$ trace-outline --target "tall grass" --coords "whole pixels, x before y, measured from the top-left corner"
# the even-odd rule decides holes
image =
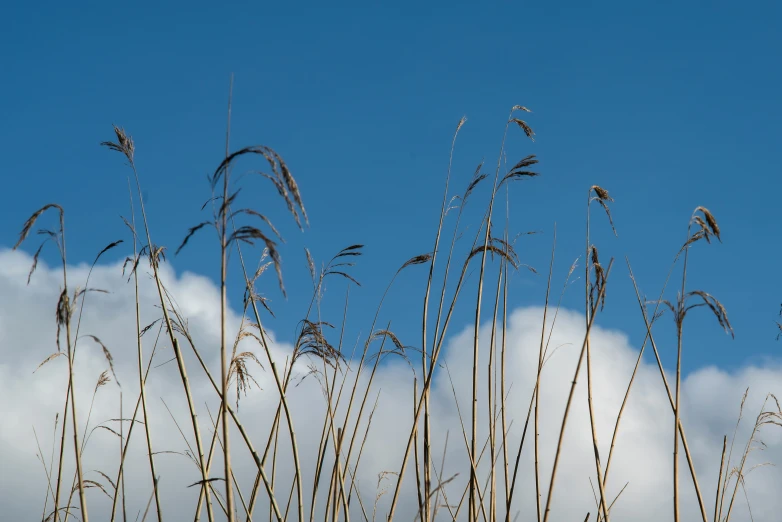
[[[283,240],[266,209],[239,207],[239,190],[230,174],[238,159],[257,159],[263,169],[256,172],[272,186],[298,227],[304,229],[309,222],[300,189],[285,161],[275,150],[263,144],[230,151],[230,101],[225,153],[210,177],[212,216],[189,229],[176,253],[200,230],[211,227],[217,232],[220,261],[220,374],[215,378],[161,274],[165,248],[153,242],[132,137],[117,126],[114,140],[102,144],[127,160],[130,218],[126,222],[133,241],[126,265],[134,282],[138,396],[135,407],[126,431],[120,429],[120,460],[117,472],[99,471],[105,482],[84,480],[82,453],[87,450],[86,426],[81,439],[73,370],[79,334],[71,335],[77,301],[81,306],[76,317],[79,325],[88,289],[70,292],[65,244],[65,210],[57,204],[47,204],[26,220],[15,249],[26,240],[39,218],[50,209],[58,212],[58,227],[41,232],[58,247],[62,266],[62,288],[57,305],[57,352],[43,362],[57,358],[62,336],[68,361],[68,387],[63,393],[63,422],[59,424],[59,450],[45,469],[48,480],[43,520],[88,519],[88,491],[91,487],[111,497],[111,520],[127,518],[124,465],[135,424],[143,425],[149,472],[150,504],[159,522],[172,516],[160,491],[152,442],[154,426],[148,413],[146,385],[158,342],[146,360],[141,338],[152,326],[142,326],[139,272],[147,264],[157,292],[160,334],[172,348],[190,420],[188,435],[196,442],[191,455],[199,471],[193,485],[199,488],[197,504],[175,508],[197,521],[205,513],[208,520],[314,520],[318,515],[326,521],[375,520],[378,515],[392,521],[402,501],[417,506],[417,519],[427,522],[441,519],[495,522],[521,512],[539,522],[557,519],[556,508],[562,497],[556,488],[568,424],[584,361],[586,368],[587,403],[597,486],[595,519],[609,521],[616,499],[606,498],[607,484],[622,418],[647,343],[651,344],[671,407],[674,436],[672,487],[675,522],[680,521],[679,447],[683,448],[703,521],[709,520],[682,421],[681,377],[684,317],[693,308],[706,306],[726,331],[733,334],[726,310],[712,294],[686,288],[689,252],[696,243],[722,238],[715,217],[699,205],[689,221],[686,241],[676,255],[658,301],[645,302],[628,265],[646,335],[615,421],[607,458],[600,458],[593,392],[593,350],[600,350],[589,335],[603,310],[614,260],[602,264],[590,234],[592,202],[602,206],[613,232],[617,232],[608,206],[613,200],[606,189],[593,184],[588,190],[584,260],[584,334],[562,417],[550,474],[540,468],[540,412],[552,406],[542,401],[540,389],[562,298],[577,264],[572,265],[555,306],[551,297],[556,238],[552,245],[535,378],[518,447],[508,448],[513,412],[523,411],[524,405],[508,404],[507,354],[509,278],[517,269],[534,269],[522,263],[510,224],[511,184],[538,177],[536,155],[526,155],[507,168],[504,162],[507,139],[534,138],[534,130],[518,116],[530,110],[515,105],[507,118],[494,175],[484,174],[482,162],[459,195],[453,195],[452,159],[458,133],[467,120],[460,119],[453,137],[443,196],[431,251],[413,256],[392,275],[357,354],[349,355],[344,342],[344,326],[349,306],[346,292],[342,323],[336,343],[322,315],[324,281],[338,275],[351,286],[361,286],[350,270],[362,253],[362,244],[343,248],[318,270],[309,251],[305,252],[314,287],[291,353],[285,361],[274,360],[264,319],[269,306],[256,284],[267,268],[274,268],[281,293],[286,293],[278,244]],[[449,440],[463,446],[467,480],[463,488],[444,472],[446,447],[438,470],[432,422],[432,383],[449,375],[441,369],[443,348],[471,268],[477,268],[475,302],[462,304],[473,313],[471,403],[465,419],[456,400],[462,432]],[[390,356],[403,358],[415,372],[410,429],[396,468],[383,474],[374,503],[361,494],[356,478],[378,403],[375,378],[382,361]],[[404,346],[389,324],[378,328],[382,306],[398,275],[418,265],[426,267],[419,347]],[[315,460],[303,461],[289,395],[296,392],[294,366],[305,360],[320,384],[324,399],[321,419],[311,418],[306,430],[321,432]],[[722,453],[713,521],[729,521],[739,485],[744,486],[745,464],[761,426],[779,423],[782,411],[764,406],[736,467],[731,468],[735,432],[726,461],[727,436]],[[239,396],[255,381],[251,367],[265,364],[274,379],[276,411],[269,433],[249,433],[237,412]],[[677,338],[675,384],[672,394],[652,331],[661,306],[673,314]],[[467,203],[487,183],[488,198],[468,249],[461,255],[456,248]],[[191,383],[193,378],[208,380],[220,405],[216,416],[208,419],[211,441],[203,439],[204,419],[198,417]],[[535,505],[522,505],[518,498],[519,466],[531,419]],[[239,331],[228,332],[228,268],[240,270],[244,300]],[[67,425],[72,430],[75,470],[72,491],[79,495],[78,515],[72,501],[62,502]],[[237,443],[247,449],[258,472],[251,484],[241,484],[231,465]],[[664,299],[668,278],[681,264],[681,288],[675,301]],[[263,249],[256,271],[248,269],[248,247],[259,244]],[[183,349],[191,350],[199,366],[196,377],[186,367]],[[485,312],[491,314],[488,347],[479,334]],[[291,482],[281,480],[280,462],[292,462]],[[256,342],[261,359],[252,350],[238,351],[240,341]],[[387,512],[378,514],[379,498],[390,496]],[[94,338],[102,347],[113,373],[112,355],[99,339]],[[268,500],[268,514],[255,509],[263,498]],[[32,277],[43,245],[33,255]],[[109,382],[105,373],[92,395]],[[103,253],[120,245],[117,241],[98,254],[93,267]],[[505,188],[505,216],[499,209]],[[493,265],[497,279],[489,279]]]

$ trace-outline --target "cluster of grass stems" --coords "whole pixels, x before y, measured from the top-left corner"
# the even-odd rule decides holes
[[[597,203],[615,235],[609,205],[613,200],[604,188],[592,185],[587,193],[584,263],[585,333],[570,386],[548,484],[541,483],[539,424],[541,376],[566,281],[555,307],[550,304],[556,236],[552,246],[535,381],[518,447],[508,447],[509,411],[524,411],[524,407],[507,405],[506,339],[509,274],[522,267],[509,228],[510,184],[537,177],[535,155],[526,156],[509,169],[503,164],[506,137],[518,130],[530,140],[535,133],[519,115],[530,111],[515,105],[509,114],[494,174],[483,174],[481,163],[461,194],[451,197],[451,166],[456,138],[466,119],[460,121],[454,134],[443,198],[431,253],[415,256],[400,266],[383,295],[358,358],[344,358],[342,332],[336,345],[327,339],[328,324],[320,318],[324,279],[339,275],[355,285],[359,283],[348,273],[363,245],[352,245],[338,252],[320,271],[306,251],[314,288],[293,352],[282,367],[273,359],[262,316],[268,305],[256,288],[257,280],[269,266],[275,269],[281,291],[285,293],[277,244],[282,240],[269,217],[257,210],[237,207],[238,190],[231,182],[232,167],[239,158],[258,158],[268,169],[258,173],[273,184],[299,228],[309,223],[298,186],[282,158],[271,147],[251,146],[230,153],[228,132],[225,157],[211,175],[213,217],[191,228],[177,252],[202,228],[214,227],[219,238],[221,315],[220,373],[213,376],[159,272],[165,249],[153,242],[129,134],[115,126],[116,141],[102,143],[127,159],[131,217],[125,221],[133,241],[125,266],[135,286],[138,396],[132,415],[120,411],[118,430],[101,425],[120,439],[120,464],[114,473],[99,471],[102,480],[86,480],[81,460],[89,435],[89,417],[80,432],[73,368],[80,341],[90,340],[101,345],[111,370],[102,374],[91,399],[114,375],[112,354],[97,336],[79,335],[82,312],[89,289],[89,277],[82,289],[69,287],[66,251],[64,209],[55,203],[44,206],[26,221],[15,249],[24,242],[43,213],[55,212],[59,219],[56,228],[38,231],[58,247],[62,265],[62,288],[57,305],[57,351],[43,363],[64,355],[68,361],[68,384],[62,411],[54,423],[58,441],[48,464],[40,453],[48,481],[42,521],[89,520],[87,492],[92,489],[111,498],[111,520],[127,520],[124,474],[125,457],[132,435],[143,427],[152,493],[143,513],[162,522],[166,515],[159,492],[145,388],[158,340],[146,360],[142,336],[157,323],[161,335],[173,351],[187,404],[195,447],[189,450],[198,470],[199,498],[191,513],[195,520],[260,520],[256,506],[266,497],[271,521],[315,519],[317,512],[327,521],[376,520],[379,497],[389,492],[391,499],[385,518],[391,522],[401,502],[413,502],[421,522],[443,519],[492,522],[508,521],[523,508],[514,502],[524,442],[534,451],[535,506],[522,506],[539,522],[552,520],[563,441],[583,363],[586,367],[586,383],[597,489],[593,520],[608,522],[616,499],[605,496],[620,424],[645,349],[651,346],[670,404],[674,445],[672,487],[675,522],[680,522],[680,452],[684,454],[703,522],[730,521],[739,487],[744,488],[745,464],[762,426],[781,422],[782,410],[764,407],[736,466],[725,437],[713,513],[706,505],[680,414],[681,397],[682,333],[687,312],[705,305],[726,332],[733,334],[725,309],[711,294],[685,287],[690,247],[721,236],[715,217],[704,207],[696,207],[688,224],[686,240],[672,262],[665,287],[678,263],[682,282],[675,301],[664,300],[665,286],[656,301],[643,300],[626,258],[646,334],[615,422],[608,454],[599,454],[593,397],[593,348],[589,333],[604,304],[613,262],[601,263],[596,246],[590,242],[591,210]],[[445,486],[455,477],[444,477],[432,446],[430,394],[449,326],[470,268],[478,267],[474,323],[471,405],[461,422],[469,479],[460,496]],[[382,359],[390,355],[405,357],[416,373],[411,428],[398,468],[383,475],[393,486],[378,492],[373,507],[359,493],[355,479],[376,406],[370,407],[373,381]],[[429,267],[423,296],[420,346],[413,352],[391,330],[376,326],[383,302],[398,273],[416,264]],[[312,484],[306,484],[289,399],[296,361],[305,357],[325,396],[320,442],[311,468]],[[278,404],[270,432],[262,437],[263,451],[259,451],[230,400],[255,381],[247,365],[264,359],[272,373]],[[190,372],[183,351],[194,353],[200,374],[207,378],[220,402],[211,437],[206,436],[194,406]],[[466,256],[460,262],[454,253],[465,206],[477,185],[491,183],[487,205]],[[672,385],[664,372],[652,326],[666,308],[673,314],[677,341],[676,373]],[[244,286],[242,325],[231,347],[227,327],[227,280],[230,254],[236,255]],[[158,293],[161,316],[154,324],[142,326],[138,274],[143,262],[148,265]],[[232,471],[231,450],[236,443],[248,448],[258,472],[253,483],[240,486]],[[292,484],[281,483],[276,474],[281,437],[289,439],[293,468]],[[248,272],[243,249],[256,243],[264,249],[256,272]],[[479,341],[479,326],[488,307],[492,334],[487,347]],[[75,471],[71,480],[62,466],[67,451],[73,451]],[[236,349],[243,338],[255,341],[262,355]],[[416,497],[401,499],[404,481],[415,480]],[[487,437],[479,437],[480,408],[485,408]],[[446,216],[456,211],[452,234],[447,238]],[[488,387],[487,403],[479,404],[479,385]],[[498,263],[497,278],[489,281],[488,263]],[[124,243],[120,241],[108,245],[96,258],[93,267],[104,253]],[[478,361],[488,349],[488,366],[481,368]],[[505,220],[497,218],[505,196]],[[232,424],[241,439],[230,440]],[[43,245],[35,253],[31,277]],[[531,422],[532,442],[527,439]]]

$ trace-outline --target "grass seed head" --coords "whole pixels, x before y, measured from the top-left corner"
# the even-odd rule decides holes
[[[518,118],[512,118],[510,121],[516,124],[521,128],[527,137],[531,139],[531,141],[535,141],[534,139],[535,133],[533,130],[525,121]]]
[[[122,153],[127,158],[131,165],[133,164],[134,153],[135,149],[133,139],[128,135],[124,129],[114,125],[113,127],[117,140],[116,142],[112,142],[108,141],[100,143],[110,149]]]

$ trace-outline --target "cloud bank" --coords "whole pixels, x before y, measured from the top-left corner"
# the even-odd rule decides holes
[[[67,360],[60,356],[32,373],[45,358],[56,351],[54,311],[61,286],[61,269],[40,264],[29,286],[25,286],[31,256],[3,250],[0,256],[0,500],[4,520],[31,520],[43,516],[48,477],[38,455],[39,451],[48,468],[60,437],[54,433],[55,414],[62,416],[67,378]],[[98,389],[90,411],[97,378],[108,366],[100,346],[88,338],[79,338],[76,371],[77,406],[81,431],[89,415],[88,440],[84,454],[85,478],[102,483],[110,496],[114,491],[98,470],[115,479],[119,461],[120,439],[108,430],[92,428],[102,423],[118,431],[121,423],[107,421],[121,416],[131,416],[138,394],[133,286],[123,277],[120,263],[96,266],[88,285],[110,293],[87,293],[80,335],[96,335],[110,349],[121,388],[114,381]],[[645,355],[623,417],[612,461],[606,496],[611,499],[622,492],[611,512],[613,520],[654,521],[672,519],[672,487],[673,415],[655,362]],[[705,366],[683,380],[683,421],[708,513],[712,517],[724,434],[732,438],[744,390],[751,385],[730,465],[736,465],[767,392],[780,392],[782,367],[771,361],[762,366],[746,366],[729,372]],[[397,477],[377,478],[382,471],[398,472],[412,422],[414,375],[406,362],[391,357],[379,366],[359,430],[359,441],[376,398],[377,406],[356,477],[360,502],[351,500],[351,519],[372,518],[376,497],[378,521],[386,515]],[[194,443],[181,381],[164,334],[160,336],[147,387],[151,432],[165,521],[192,520],[199,488],[187,487],[200,479],[198,468],[184,454]],[[443,479],[459,474],[444,489],[450,504],[457,505],[470,471],[459,413],[469,434],[472,368],[472,328],[452,329],[442,360],[449,370],[438,372],[431,395],[434,462]],[[543,370],[540,403],[541,503],[545,502],[562,417],[584,332],[583,314],[561,310],[549,344],[557,349]],[[588,511],[595,521],[595,470],[586,394],[586,374],[582,369],[565,436],[550,521],[583,520]],[[613,428],[640,346],[631,346],[623,333],[595,327],[592,332],[593,395],[601,460],[605,468]],[[509,313],[507,339],[508,443],[512,469],[535,381],[542,308],[522,308]],[[213,375],[219,375],[219,291],[207,278],[163,267],[163,277]],[[288,394],[304,473],[304,504],[309,516],[313,475],[325,412],[325,398],[317,377],[301,379],[308,370],[304,362],[294,369],[298,378]],[[254,386],[240,402],[238,414],[262,454],[278,404],[278,394],[263,351],[246,338],[242,344],[257,354],[266,371],[249,365],[260,388]],[[740,488],[731,517],[737,521],[749,520],[748,497],[755,522],[779,520],[776,494],[782,487],[782,474],[774,467],[759,467],[746,477],[746,494]],[[152,490],[142,428],[137,425],[126,462],[125,511],[131,521],[144,512]],[[210,444],[219,402],[192,352],[186,350],[186,361],[205,445]],[[534,460],[531,425],[521,458],[512,515],[520,510],[523,519],[535,516]],[[234,428],[232,442],[236,478],[245,501],[249,501],[257,468]],[[275,467],[278,503],[285,509],[293,475],[290,449],[285,429],[280,432],[280,454]],[[752,453],[745,469],[762,462],[782,462],[781,431],[771,425],[760,432],[766,450]],[[396,518],[413,521],[418,509],[413,465],[410,461]],[[681,457],[682,520],[701,519],[686,461]],[[159,316],[155,286],[142,275],[141,296],[142,324],[149,324]],[[93,520],[108,520],[112,500],[96,487],[86,493]],[[486,374],[490,327],[481,328],[481,406],[486,402]],[[273,356],[281,369],[293,346],[271,334]],[[72,440],[68,435],[65,464],[66,496],[73,477]],[[70,285],[84,284],[89,266],[73,266],[69,273]],[[155,326],[143,336],[146,358],[152,352],[158,330]],[[255,518],[267,519],[269,506],[262,487]],[[230,332],[237,332],[242,317],[234,309],[229,316]],[[316,516],[324,509],[328,480],[319,492]],[[504,495],[502,465],[498,466],[498,497]],[[221,460],[216,457],[211,476],[222,477]],[[449,511],[440,507],[437,519],[450,520]],[[487,436],[485,419],[480,424],[482,441]],[[364,370],[360,380],[365,386],[369,372]],[[345,396],[337,416],[344,414]],[[458,517],[465,520],[465,506]]]

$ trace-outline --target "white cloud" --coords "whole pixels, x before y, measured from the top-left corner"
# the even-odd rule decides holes
[[[24,285],[32,258],[19,252],[0,252],[0,447],[0,502],[5,520],[30,520],[42,514],[46,483],[43,467],[36,459],[35,427],[47,465],[52,451],[54,417],[63,407],[66,378],[66,358],[55,359],[33,374],[37,365],[55,350],[54,310],[61,283],[61,270],[41,264],[28,287]],[[608,494],[611,499],[629,482],[612,512],[615,520],[653,521],[672,518],[671,462],[673,416],[655,364],[645,357],[624,414],[611,467]],[[730,373],[708,366],[690,374],[684,381],[684,422],[709,516],[712,512],[723,434],[732,435],[744,387],[752,385],[733,457],[740,455],[765,393],[779,391],[782,369],[772,362],[763,367],[744,367]],[[363,501],[371,517],[379,471],[397,471],[409,432],[413,405],[412,374],[406,362],[390,359],[379,368],[367,406],[371,408],[380,389],[379,405],[362,458],[358,477]],[[119,264],[96,266],[89,286],[110,290],[111,294],[88,294],[80,333],[97,335],[111,349],[123,392],[123,414],[129,417],[138,395],[133,287],[125,282]],[[560,311],[550,346],[560,347],[544,368],[541,398],[540,446],[543,504],[562,416],[584,330],[583,317],[576,312]],[[551,520],[582,520],[587,511],[596,512],[589,480],[595,473],[586,400],[586,374],[582,371],[568,424],[555,492]],[[601,456],[604,468],[614,422],[639,349],[630,345],[623,333],[596,328],[592,331],[594,391]],[[508,401],[508,418],[514,420],[509,438],[511,459],[515,455],[534,382],[542,309],[527,308],[514,311],[509,317],[507,375],[512,388]],[[219,292],[208,279],[192,274],[177,275],[164,266],[164,280],[190,326],[193,335],[214,376],[219,375]],[[154,451],[183,451],[187,447],[159,397],[164,398],[190,443],[194,444],[180,379],[174,362],[152,370],[147,386]],[[447,432],[449,436],[444,478],[461,473],[446,491],[453,502],[468,475],[464,443],[449,380],[443,371],[435,383],[431,402],[435,462],[439,465]],[[315,378],[309,378],[289,393],[305,476],[304,502],[309,514],[312,472],[324,415],[324,398]],[[200,478],[196,467],[182,455],[163,453],[156,456],[165,520],[191,520],[198,488],[185,488]],[[253,389],[240,404],[239,415],[262,453],[277,404],[277,393],[261,349],[254,349],[268,370],[255,372],[263,391]],[[453,331],[444,354],[468,431],[472,369],[472,331]],[[83,430],[97,376],[108,366],[99,347],[87,338],[79,342],[76,380],[79,421]],[[145,507],[151,490],[141,428],[137,426],[127,463],[127,507],[130,520]],[[755,521],[777,520],[775,494],[782,485],[782,477],[775,467],[755,469],[746,481]],[[91,437],[84,456],[86,477],[106,483],[93,469],[116,475],[120,441],[106,430],[96,430]],[[216,414],[215,394],[190,350],[186,360],[206,446],[211,440],[212,430],[205,404]],[[531,426],[521,461],[514,511],[535,513]],[[112,382],[97,392],[90,426],[119,416],[119,388]],[[255,467],[235,429],[232,440],[236,472],[244,498],[249,498]],[[681,456],[682,520],[700,519],[686,462]],[[781,432],[771,427],[761,433],[768,450],[753,454],[753,462],[782,462]],[[411,520],[416,512],[413,465],[408,466],[405,493],[397,513],[398,520]],[[156,288],[142,276],[142,324],[148,324],[158,316]],[[281,443],[282,456],[278,463],[279,499],[284,508],[291,476],[291,458],[286,443]],[[109,499],[96,489],[88,490],[89,511],[94,520],[108,520]],[[481,404],[485,404],[488,329],[482,329]],[[732,520],[749,520],[744,493],[739,491]],[[88,266],[70,267],[70,286],[84,283]],[[292,345],[276,341],[273,353],[281,368]],[[68,484],[73,477],[72,442],[69,434],[65,467]],[[156,365],[173,357],[163,335]],[[154,327],[144,337],[145,354],[149,356],[157,331]],[[385,516],[391,491],[380,499],[378,520]],[[256,514],[266,519],[269,504],[260,501]],[[351,503],[351,518],[363,519],[357,503]],[[215,459],[212,476],[222,476],[220,459]],[[241,318],[233,312],[229,318],[234,332]],[[320,489],[318,506],[322,509],[326,489]],[[501,467],[497,485],[502,488]]]

